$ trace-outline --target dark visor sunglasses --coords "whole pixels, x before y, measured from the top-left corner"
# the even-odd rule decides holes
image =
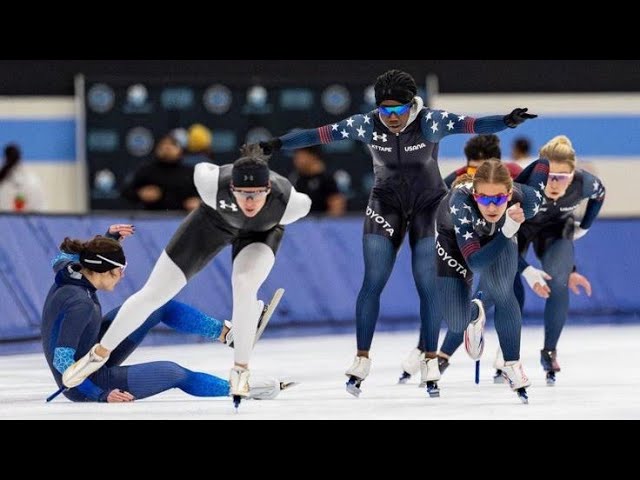
[[[508,201],[509,194],[500,194],[492,196],[474,193],[473,196],[476,202],[484,206],[488,206],[492,203],[496,205],[496,206],[500,206],[504,204]]]
[[[402,105],[394,106],[384,106],[380,105],[378,108],[379,113],[385,116],[390,116],[391,114],[395,114],[399,116],[404,114],[409,111],[412,105],[412,101],[410,103]]]

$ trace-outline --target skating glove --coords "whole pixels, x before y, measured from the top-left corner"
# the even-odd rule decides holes
[[[537,118],[537,115],[525,113],[528,111],[528,108],[516,108],[509,114],[504,117],[504,123],[510,128],[514,128],[529,119]]]

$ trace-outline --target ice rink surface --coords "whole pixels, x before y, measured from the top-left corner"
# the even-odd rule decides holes
[[[506,385],[494,385],[492,364],[498,341],[493,330],[488,330],[479,386],[474,384],[474,364],[462,347],[453,358],[451,365],[440,382],[441,398],[430,399],[414,378],[407,385],[397,385],[401,361],[415,344],[418,332],[379,333],[374,337],[371,374],[362,385],[363,393],[358,400],[345,391],[345,370],[350,366],[355,350],[355,334],[264,339],[256,347],[252,361],[252,374],[286,377],[302,383],[271,401],[244,401],[236,415],[228,398],[195,398],[177,390],[128,404],[72,403],[62,396],[47,404],[44,399],[57,389],[42,354],[0,356],[0,419],[261,419],[640,419],[640,326],[567,326],[559,343],[558,359],[562,368],[555,387],[546,386],[539,358],[543,335],[541,326],[523,329],[522,355],[525,371],[533,382],[528,390],[530,403],[524,406]],[[171,360],[193,370],[203,371],[227,378],[232,361],[232,350],[217,343],[179,345],[141,348],[130,357],[127,364],[159,360]]]

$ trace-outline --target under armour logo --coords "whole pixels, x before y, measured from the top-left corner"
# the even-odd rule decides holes
[[[373,135],[373,140],[376,141],[380,140],[384,143],[388,142],[387,141],[387,136],[386,134],[382,134],[380,135],[376,132],[374,130]]]
[[[230,209],[234,212],[236,212],[239,210],[238,209],[237,205],[233,203],[227,204],[225,200],[220,200],[219,203],[220,208],[223,209]]]
[[[246,181],[254,181],[254,176],[252,175],[244,175],[244,176],[243,180]]]

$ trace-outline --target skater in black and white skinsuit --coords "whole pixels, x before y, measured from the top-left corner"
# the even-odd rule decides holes
[[[110,353],[154,311],[172,298],[227,245],[231,245],[233,262],[232,285],[233,289],[234,365],[230,373],[230,393],[235,397],[246,397],[249,392],[249,362],[262,305],[257,299],[258,289],[266,279],[275,262],[275,256],[284,232],[284,225],[292,223],[308,214],[311,204],[309,197],[296,191],[288,180],[268,168],[267,159],[259,147],[244,148],[243,155],[232,165],[219,166],[203,162],[196,166],[194,180],[203,204],[184,220],[162,253],[143,288],[126,300],[102,339],[83,357],[65,371],[63,382],[68,388],[77,385],[106,362]]]

